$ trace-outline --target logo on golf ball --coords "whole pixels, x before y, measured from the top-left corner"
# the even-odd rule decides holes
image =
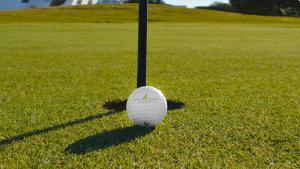
[[[134,101],[137,102],[146,104],[147,103],[153,103],[159,100],[156,98],[152,98],[148,96],[150,95],[146,94],[145,93],[144,97],[140,98],[135,98]]]
[[[146,86],[147,87],[142,87],[137,89],[130,95],[128,100],[127,102],[126,109],[128,113],[129,118],[132,120],[135,125],[146,126],[154,126],[160,123],[164,118],[166,114],[167,110],[167,101],[165,97],[161,91],[157,89],[152,87]]]

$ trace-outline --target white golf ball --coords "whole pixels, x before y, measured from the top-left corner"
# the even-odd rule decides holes
[[[153,87],[145,86],[147,87],[142,87],[135,90],[129,97],[127,102],[126,109],[128,113],[129,118],[132,120],[135,125],[144,126],[154,126],[162,122],[167,112],[167,101],[165,97],[161,91]]]

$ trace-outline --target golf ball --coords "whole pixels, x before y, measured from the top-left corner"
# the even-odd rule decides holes
[[[135,125],[144,126],[155,126],[160,123],[161,123],[165,116],[167,112],[167,101],[165,97],[161,91],[153,87],[147,86],[146,87],[142,87],[135,90],[129,97],[127,102],[126,109],[128,113],[129,118],[132,120]]]

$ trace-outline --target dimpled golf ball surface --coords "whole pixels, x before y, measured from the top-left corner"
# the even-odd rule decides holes
[[[155,126],[160,123],[161,123],[165,116],[167,112],[167,101],[165,97],[161,91],[153,87],[145,86],[147,87],[142,87],[137,89],[130,95],[128,100],[127,102],[126,109],[128,113],[129,118],[132,120],[135,125],[144,126]]]

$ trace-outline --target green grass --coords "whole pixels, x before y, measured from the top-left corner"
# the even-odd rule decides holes
[[[200,13],[207,15],[214,14],[222,16],[224,20],[210,22],[196,23],[181,23],[171,19],[167,22],[151,22],[149,29],[148,83],[162,90],[168,99],[180,101],[186,104],[184,109],[170,111],[163,123],[154,130],[146,130],[132,127],[125,111],[115,113],[102,107],[108,101],[125,100],[135,88],[136,75],[137,27],[129,18],[127,23],[66,23],[70,20],[64,20],[60,23],[37,23],[42,21],[38,16],[30,15],[41,9],[24,11],[26,15],[32,17],[32,21],[11,19],[5,14],[19,15],[22,11],[0,12],[0,18],[7,18],[0,27],[0,168],[135,168],[269,168],[299,168],[300,108],[300,59],[299,55],[300,31],[297,18],[256,18],[272,20],[266,23],[250,21],[253,16],[205,11],[199,10],[199,18],[204,18]],[[225,17],[234,15],[244,18],[239,24],[237,20],[224,24]],[[77,10],[77,8],[57,8],[43,11],[63,13],[67,10]],[[60,22],[49,17],[49,22]],[[75,19],[71,22],[81,22]]]
[[[137,18],[137,13],[138,5],[127,5],[101,5],[69,7],[64,7],[45,9],[35,9],[11,11],[4,11],[0,12],[0,23],[58,23],[121,23],[136,22]],[[197,23],[255,23],[274,24],[283,23],[291,25],[300,24],[300,18],[276,17],[266,17],[250,15],[244,15],[235,13],[212,11],[213,10],[191,9],[176,7],[161,5],[150,5],[149,20],[152,22],[167,22],[184,23],[188,22]]]

